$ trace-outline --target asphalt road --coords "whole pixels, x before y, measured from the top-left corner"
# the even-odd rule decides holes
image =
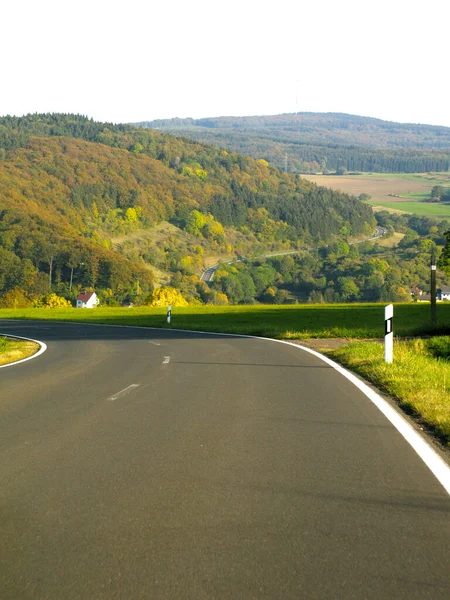
[[[0,598],[5,599],[265,598],[326,599],[448,599],[450,595],[450,496],[395,429],[361,392],[326,363],[298,348],[269,341],[168,331],[0,321],[0,330],[45,341],[49,350],[34,360],[0,370]]]

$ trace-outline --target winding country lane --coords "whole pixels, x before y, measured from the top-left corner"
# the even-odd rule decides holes
[[[201,280],[209,283],[213,281],[215,273],[221,264],[232,264],[246,259],[244,259],[243,257],[225,261],[222,263],[216,263],[205,270],[200,277]],[[348,245],[359,244],[363,242],[375,240],[383,236],[387,231],[387,229],[377,226],[374,234],[371,236],[355,242],[349,242]],[[304,249],[299,250],[287,251],[265,254],[262,258],[268,258],[280,256],[293,255],[308,252]]]
[[[0,332],[43,340],[49,349],[36,359],[0,371],[0,588],[2,599],[266,598],[345,599],[349,598],[448,599],[450,588],[450,496],[408,444],[365,395],[328,364],[297,347],[264,340],[163,330],[51,323],[0,321]]]

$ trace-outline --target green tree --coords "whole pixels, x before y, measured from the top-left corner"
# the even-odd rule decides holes
[[[136,223],[138,220],[138,215],[136,209],[132,207],[130,207],[126,209],[125,214],[125,220],[130,223]]]
[[[358,287],[355,282],[354,278],[350,277],[339,277],[337,280],[337,289],[343,301],[351,301],[357,299],[360,291]]]
[[[444,235],[446,242],[443,249],[438,261],[438,265],[440,269],[441,269],[445,272],[447,276],[450,276],[450,230],[444,233]]]
[[[322,304],[325,302],[324,298],[322,294],[323,293],[318,290],[314,290],[309,294],[307,302],[310,304]]]
[[[207,220],[205,215],[196,209],[192,211],[188,215],[185,228],[187,232],[198,237],[202,237],[202,229],[207,224]]]

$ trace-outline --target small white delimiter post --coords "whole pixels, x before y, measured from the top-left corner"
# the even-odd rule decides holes
[[[167,315],[167,323],[170,324],[171,320],[171,314],[172,306],[170,305],[168,306]]]
[[[393,306],[394,305],[390,304],[385,307],[385,362],[389,363],[393,363]]]

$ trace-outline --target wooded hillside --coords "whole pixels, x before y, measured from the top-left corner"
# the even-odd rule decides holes
[[[0,294],[18,288],[38,293],[57,288],[68,293],[68,287],[90,286],[107,290],[109,294],[122,297],[132,289],[151,290],[153,282],[151,267],[152,257],[143,252],[134,252],[131,261],[114,250],[110,238],[132,232],[150,230],[163,221],[168,221],[184,231],[192,241],[188,254],[202,254],[195,244],[220,252],[225,246],[231,252],[229,231],[235,230],[262,243],[322,244],[344,236],[357,236],[373,228],[374,222],[370,207],[353,197],[321,188],[296,176],[278,171],[265,162],[154,131],[96,122],[77,115],[31,115],[21,118],[4,117],[0,122]],[[162,251],[170,255],[170,246]]]
[[[448,171],[450,162],[450,128],[427,125],[394,123],[372,118],[336,113],[299,113],[268,116],[238,117],[223,117],[199,119],[172,119],[143,122],[138,125],[167,131],[206,143],[225,148],[257,158],[262,158],[281,169],[296,173],[323,172],[345,169],[349,171],[376,172],[415,172]]]

